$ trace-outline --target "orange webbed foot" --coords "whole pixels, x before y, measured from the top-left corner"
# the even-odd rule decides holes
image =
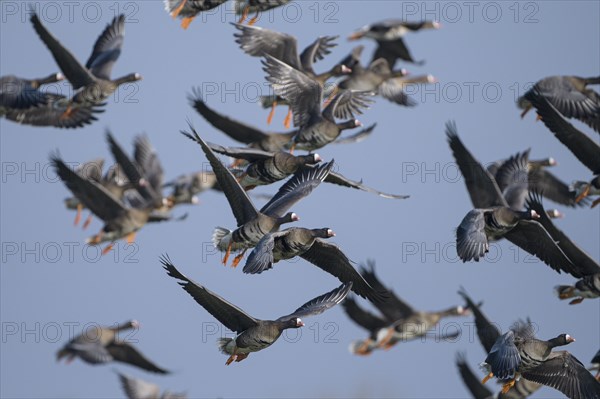
[[[172,18],[174,18],[175,19],[181,12],[187,2],[187,0],[182,0],[179,6],[172,11],[171,14]]]
[[[235,362],[240,362],[248,357],[249,354],[238,354],[236,360],[235,358]]]
[[[273,103],[269,114],[267,120],[267,124],[271,124],[275,111],[275,109],[277,105],[277,101],[273,101]]]
[[[66,110],[64,112],[60,117],[61,120],[68,119],[70,118],[73,113],[73,107],[70,105],[68,105]]]
[[[114,242],[108,245],[102,250],[101,255],[105,255],[109,253],[113,248],[115,244]]]
[[[80,203],[77,204],[76,212],[76,216],[74,222],[74,226],[77,226],[79,223],[81,219],[82,209],[83,211],[83,205]]]
[[[190,25],[194,18],[195,17],[187,17],[182,19],[181,26],[184,30],[188,29],[189,25]]]
[[[93,219],[93,215],[91,213],[86,219],[83,225],[82,224],[82,229],[84,230],[88,228],[91,223]]]
[[[136,236],[136,232],[131,232],[133,233],[128,234],[126,240],[128,244],[133,244],[135,241]]]
[[[576,298],[569,302],[570,305],[575,305],[581,303],[584,299],[583,297],[580,297]]]
[[[285,118],[284,121],[284,127],[287,129],[289,129],[291,125],[292,113],[292,112],[291,108],[289,108]]]
[[[228,365],[229,365],[234,361],[236,361],[237,356],[236,354],[232,354],[227,360],[225,364]]]
[[[506,394],[515,384],[515,379],[512,379],[512,380],[503,385],[502,389],[502,393]]]
[[[232,244],[231,239],[230,242],[228,246],[222,262],[224,266],[226,266],[229,256],[231,252]]]
[[[587,183],[584,189],[580,195],[575,199],[575,202],[578,203],[589,195],[590,189],[590,185],[588,184]]]
[[[241,261],[245,254],[246,250],[245,248],[242,252],[235,257],[232,263],[232,267],[234,268],[238,266],[239,262]]]
[[[385,337],[383,338],[379,344],[379,348],[380,347],[386,350],[390,350],[393,345],[390,345],[390,342],[392,338],[393,334],[393,328],[390,328],[387,333]]]
[[[258,20],[259,16],[259,12],[257,11],[256,15],[248,22],[248,26],[253,26]]]
[[[248,15],[249,9],[249,8],[247,5],[242,11],[242,13],[240,19],[238,20],[238,24],[243,24],[243,23],[246,19]]]
[[[483,383],[481,384],[484,384],[495,375],[491,372],[483,378],[481,382]]]

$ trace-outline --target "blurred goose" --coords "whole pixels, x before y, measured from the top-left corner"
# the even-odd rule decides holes
[[[259,14],[266,11],[270,10],[274,8],[282,6],[290,2],[292,0],[236,0],[235,8],[236,14],[241,15],[240,19],[238,23],[243,23],[246,19],[249,13],[254,13],[255,15],[248,23],[251,27],[259,18]]]
[[[337,64],[324,73],[318,74],[313,70],[313,63],[324,58],[337,44],[333,42],[339,37],[323,36],[318,38],[299,55],[296,37],[287,34],[259,27],[232,24],[241,32],[235,33],[236,41],[245,53],[255,57],[270,56],[301,72],[309,78],[313,80],[323,88],[328,79],[351,73],[351,69],[342,64]],[[280,104],[290,103],[279,94],[270,101],[272,108],[266,123],[271,123],[275,107]],[[284,124],[286,128],[290,128],[291,109],[285,119]],[[263,100],[263,105],[267,104],[269,101]]]
[[[563,115],[567,118],[575,118],[592,127],[596,132],[600,133],[600,95],[586,86],[591,85],[596,85],[600,84],[600,77],[585,78],[576,76],[552,76],[543,79],[535,83],[531,89],[517,100],[518,107],[524,110],[520,117],[524,117],[529,110],[536,106],[531,103],[529,96],[535,91],[538,95],[542,96]]]
[[[132,73],[116,79],[110,79],[112,69],[120,54],[124,39],[125,15],[121,14],[113,19],[98,38],[94,46],[92,53],[84,67],[45,27],[34,12],[30,18],[34,28],[41,39],[51,52],[56,62],[76,92],[72,98],[68,100],[67,108],[61,117],[66,118],[71,117],[71,113],[79,107],[88,107],[100,104],[118,89],[120,85],[137,81],[142,77],[137,73]]]
[[[248,248],[254,247],[265,234],[277,231],[282,224],[288,223],[299,220],[298,216],[291,212],[286,213],[290,207],[306,196],[323,181],[333,166],[333,161],[314,169],[302,170],[289,179],[260,211],[255,208],[245,191],[233,175],[219,160],[207,144],[202,140],[194,129],[190,126],[192,133],[181,132],[187,137],[199,144],[210,163],[237,221],[238,228],[232,231],[218,226],[213,234],[213,242],[218,249],[226,252],[222,263],[226,264],[231,251],[243,250],[235,259],[232,264],[235,268]]]
[[[95,215],[105,223],[103,229],[96,235],[88,239],[87,243],[94,245],[109,241],[113,242],[126,236],[128,244],[135,240],[135,233],[147,223],[174,220],[168,212],[155,212],[156,208],[162,206],[161,180],[156,177],[160,175],[155,168],[160,169],[160,165],[152,161],[153,167],[149,168],[147,164],[142,163],[146,168],[148,178],[134,180],[135,174],[130,171],[137,168],[118,145],[111,134],[107,131],[107,138],[117,161],[123,168],[124,173],[136,190],[127,191],[126,203],[118,198],[100,183],[83,177],[71,169],[56,155],[51,156],[51,161],[58,175],[77,199]],[[138,137],[139,145],[146,146],[146,139]],[[109,244],[102,252],[104,254],[111,250],[113,244]],[[152,151],[149,155],[150,159],[155,159],[156,154]],[[185,218],[184,214],[179,220]]]
[[[274,153],[248,148],[240,148],[224,147],[216,144],[208,143],[209,147],[215,152],[248,162],[244,171],[238,181],[243,188],[247,190],[253,189],[257,186],[271,184],[286,178],[308,165],[315,165],[323,160],[317,153],[297,156],[283,151],[279,151]]]
[[[510,380],[504,384],[502,392],[506,393],[520,377],[548,386],[558,390],[570,398],[577,398],[596,399],[600,398],[600,384],[583,365],[580,361],[567,351],[551,351],[555,347],[567,345],[575,341],[569,334],[563,334],[546,341],[536,339],[533,335],[533,330],[529,329],[524,331],[510,330],[498,338],[494,344],[483,365],[489,372],[483,382],[494,376],[500,379]]]
[[[575,193],[570,188],[570,186],[559,179],[546,169],[557,164],[556,160],[551,157],[543,159],[537,160],[528,160],[527,166],[528,174],[527,176],[528,190],[537,192],[549,199],[557,203],[571,207],[582,206],[586,202],[577,202]],[[501,166],[511,161],[510,158],[505,160],[499,161],[488,165],[487,169],[497,181],[499,184],[497,173]],[[554,210],[548,216],[553,217]]]
[[[235,158],[234,166],[240,160],[249,162],[242,173],[237,177],[240,184],[247,190],[259,185],[270,184],[285,178],[303,168],[315,168],[317,163],[322,161],[321,157],[315,153],[304,156],[295,156],[289,153],[281,151],[275,153],[249,147],[245,148],[224,147],[214,144],[208,144],[213,151]],[[323,181],[372,193],[384,198],[395,199],[405,199],[410,196],[406,195],[388,194],[364,185],[361,181],[355,181],[347,178],[339,173],[331,171]]]
[[[91,161],[85,162],[75,168],[75,172],[83,178],[94,181],[103,186],[118,199],[121,201],[126,190],[134,187],[124,180],[119,170],[118,164],[110,168],[103,177],[102,173],[104,165],[104,159],[99,158]],[[77,227],[81,218],[81,212],[85,207],[77,197],[70,197],[65,200],[66,209],[72,209],[77,211],[74,223]],[[91,221],[91,214],[83,225],[84,230]]]
[[[370,97],[374,94],[369,92],[360,92],[345,90],[337,94],[322,111],[321,107],[323,96],[323,87],[317,82],[302,72],[269,55],[265,55],[264,70],[267,74],[266,78],[271,84],[274,92],[287,100],[292,108],[294,126],[299,127],[299,131],[294,137],[291,152],[297,147],[303,150],[314,151],[336,140],[343,130],[356,128],[363,125],[353,115],[362,113],[362,108],[367,108],[372,101]],[[341,123],[336,123],[334,118],[343,118],[348,120]]]
[[[195,17],[202,12],[211,10],[226,2],[228,0],[164,0],[165,10],[174,18],[178,18],[182,19],[181,26],[183,29],[187,29]]]
[[[216,175],[211,171],[202,171],[180,176],[175,179],[164,184],[162,187],[171,188],[171,194],[166,197],[167,206],[172,207],[179,204],[196,204],[200,202],[197,195],[207,190],[213,189],[218,190],[218,187]]]
[[[68,99],[63,95],[40,90],[41,85],[54,83],[64,79],[63,74],[53,74],[45,78],[28,80],[11,75],[0,78],[0,115],[16,123],[35,126],[51,126],[59,128],[80,128],[97,120],[96,114],[104,112],[100,105],[88,106],[82,106],[75,109],[69,115],[65,115],[68,105]]]
[[[47,104],[48,100],[45,92],[40,89],[42,85],[55,83],[64,79],[64,75],[57,72],[46,77],[35,79],[28,79],[20,78],[14,75],[8,75],[0,77],[0,115],[10,109],[26,109]]]
[[[462,296],[466,303],[466,307],[470,308],[474,316],[478,338],[486,353],[490,352],[494,344],[501,334],[500,330],[495,323],[492,323],[480,309],[480,304],[475,303],[469,296],[463,288],[457,293]],[[498,394],[497,399],[518,399],[527,397],[539,389],[542,385],[525,379],[521,379],[507,392]],[[488,398],[492,398],[491,392],[486,396],[480,396],[474,393],[486,391],[489,392],[479,379],[473,375],[463,358],[462,364],[458,366],[463,380],[475,397]],[[525,329],[528,325],[528,323],[517,323],[516,328]]]
[[[587,185],[582,188],[575,201],[579,201],[589,195],[600,195],[600,145],[567,121],[563,117],[554,105],[538,90],[534,88],[527,93],[525,97],[537,111],[538,115],[546,126],[555,136],[560,141],[577,157],[579,161],[587,167],[595,176]],[[600,202],[600,199],[593,202],[592,207]]]
[[[519,200],[508,205],[516,209],[522,209],[524,205],[524,199],[529,189],[541,192],[550,199],[564,205],[575,206],[575,197],[566,185],[544,169],[546,164],[555,163],[552,158],[544,160],[532,161],[528,159],[528,151],[513,156],[505,160],[495,162],[488,165],[487,169],[472,155],[459,138],[455,123],[450,122],[446,123],[446,133],[451,150],[463,177],[473,205],[476,209],[502,205],[501,195],[506,202],[505,191],[508,187],[513,195],[511,200]],[[553,210],[548,214],[552,217],[561,217],[560,211]]]
[[[427,29],[438,29],[442,26],[436,21],[409,22],[402,20],[386,20],[375,23],[366,25],[349,36],[348,40],[356,40],[362,38],[370,38],[376,41],[378,46],[371,60],[383,58],[388,62],[390,68],[393,68],[398,59],[420,65],[424,64],[424,61],[415,61],[404,42],[403,38],[407,32],[415,32]]]
[[[284,133],[275,133],[265,132],[254,127],[245,124],[218,113],[208,107],[202,98],[202,94],[197,90],[194,90],[194,96],[188,97],[193,108],[213,126],[235,140],[249,145],[249,147],[269,152],[276,152],[290,148],[293,138],[300,130],[295,130]],[[377,124],[374,124],[353,135],[342,139],[338,139],[333,143],[352,143],[363,140],[370,135]]]
[[[378,349],[377,339],[379,331],[389,326],[390,322],[387,318],[374,314],[360,307],[356,301],[348,296],[342,305],[348,317],[355,323],[369,332],[369,336],[363,340],[356,340],[351,343],[349,348],[351,353],[362,356],[371,354],[374,350]]]
[[[336,245],[324,241],[336,235],[330,228],[309,229],[303,228],[290,228],[279,232],[265,234],[250,254],[243,269],[244,273],[259,274],[272,268],[274,263],[299,256],[337,278],[343,283],[353,282],[353,291],[357,294],[374,302],[384,300],[385,295],[373,289],[354,268],[348,258]]]
[[[572,268],[564,270],[580,280],[574,286],[562,285],[555,287],[555,291],[560,299],[564,299],[575,298],[569,304],[578,304],[585,298],[595,298],[600,297],[600,264],[584,251],[575,244],[570,238],[554,225],[551,219],[546,216],[539,194],[534,194],[528,199],[527,204],[528,209],[532,209],[541,215],[539,221],[557,243],[557,244],[565,254],[572,262]]]
[[[157,385],[143,380],[134,378],[125,374],[118,373],[122,388],[128,399],[186,399],[187,395],[183,393],[172,393],[166,390],[160,395],[160,387]]]
[[[406,77],[407,72],[404,69],[396,71],[392,71],[387,61],[383,58],[379,58],[371,63],[366,69],[357,65],[352,69],[352,73],[346,78],[339,82],[338,86],[340,89],[362,91],[371,91],[376,93],[380,96],[396,104],[407,106],[415,106],[417,103],[406,94],[404,90],[408,84],[424,84],[438,82],[432,75],[426,75],[414,77]]]
[[[519,211],[511,208],[505,197],[512,198],[513,205],[521,206],[523,194],[527,189],[527,159],[523,155],[514,157],[507,171],[507,176],[513,176],[505,179],[506,187],[503,194],[494,178],[470,153],[458,138],[455,124],[447,123],[446,130],[451,149],[463,175],[473,204],[475,208],[467,213],[456,230],[458,256],[464,262],[472,260],[479,261],[489,250],[489,241],[504,238],[543,261],[558,272],[569,270],[572,266],[571,262],[557,245],[544,227],[533,219],[539,219],[539,215],[534,211]]]
[[[461,306],[454,306],[444,310],[438,311],[418,311],[397,296],[378,279],[375,273],[375,265],[373,261],[368,261],[366,266],[361,267],[361,273],[366,282],[377,291],[385,293],[390,298],[384,301],[373,303],[377,308],[385,317],[388,321],[387,326],[377,332],[377,347],[385,349],[389,349],[399,342],[404,342],[420,338],[426,336],[429,330],[433,328],[445,317],[464,316],[469,314],[468,309]],[[458,332],[442,335],[439,339],[446,340],[454,338],[460,333]]]
[[[220,338],[218,344],[222,353],[230,355],[225,365],[244,360],[250,353],[262,350],[273,344],[281,335],[284,330],[291,328],[299,328],[304,326],[301,318],[320,314],[343,301],[352,287],[352,283],[348,283],[309,301],[290,314],[274,320],[263,320],[257,319],[247,314],[239,308],[202,286],[189,279],[177,270],[168,257],[161,257],[161,262],[168,275],[178,280],[183,289],[194,298],[197,303],[203,307],[213,316],[227,328],[237,333],[236,338]]]
[[[541,385],[527,380],[523,378],[516,382],[516,384],[508,392],[504,393],[500,392],[493,394],[491,390],[487,389],[477,376],[468,365],[464,354],[459,352],[456,358],[456,364],[464,384],[467,386],[474,399],[524,399],[528,397],[540,388]]]
[[[76,356],[85,362],[94,365],[107,363],[112,361],[116,361],[129,364],[143,369],[147,371],[168,375],[169,371],[159,367],[142,355],[136,348],[119,337],[119,334],[130,329],[139,329],[139,324],[136,320],[132,320],[125,323],[110,327],[93,326],[80,335],[75,337],[64,346],[57,354],[57,360],[59,361],[65,356],[68,362],[72,361]]]

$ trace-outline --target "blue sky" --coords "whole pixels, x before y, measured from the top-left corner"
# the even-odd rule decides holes
[[[113,368],[195,397],[341,397],[468,398],[453,362],[457,351],[465,351],[473,368],[486,356],[470,332],[472,318],[448,319],[440,328],[460,327],[463,333],[456,343],[410,342],[365,358],[353,357],[347,350],[349,342],[366,335],[337,308],[305,321],[307,326],[284,337],[270,348],[228,368],[216,347],[215,320],[171,280],[159,265],[158,256],[166,252],[181,271],[259,318],[276,318],[295,309],[304,302],[339,285],[336,279],[304,261],[278,263],[273,270],[255,277],[221,265],[209,242],[215,225],[233,227],[235,221],[224,198],[215,193],[205,193],[199,206],[176,209],[176,213],[190,212],[186,222],[146,226],[132,248],[119,243],[114,253],[100,259],[95,249],[84,246],[84,240],[102,227],[97,220],[84,232],[73,226],[74,213],[64,209],[63,199],[70,194],[50,169],[47,156],[57,149],[67,162],[80,162],[101,156],[110,159],[103,132],[108,128],[129,151],[135,135],[146,131],[159,154],[168,179],[206,166],[201,149],[179,134],[189,118],[204,139],[231,146],[235,143],[206,123],[188,104],[186,97],[195,86],[204,89],[209,107],[264,129],[281,131],[285,110],[278,110],[272,127],[265,126],[267,114],[256,103],[258,89],[268,93],[259,59],[246,56],[233,41],[231,4],[196,19],[186,32],[165,13],[161,2],[43,2],[40,15],[47,28],[84,63],[97,36],[118,11],[128,15],[123,53],[113,69],[114,77],[138,71],[145,79],[118,91],[96,123],[75,131],[28,127],[0,120],[2,180],[0,196],[2,266],[0,270],[1,368],[0,397],[123,397]],[[339,46],[315,68],[322,71],[346,55],[354,44],[344,39],[362,25],[387,18],[440,19],[443,29],[410,35],[405,39],[415,58],[427,60],[423,67],[400,63],[413,74],[432,73],[441,83],[412,93],[420,105],[409,110],[380,99],[359,119],[366,125],[379,122],[373,136],[359,144],[327,147],[318,152],[326,160],[334,157],[340,173],[385,191],[412,195],[408,200],[394,201],[325,184],[293,209],[301,218],[300,227],[331,227],[337,234],[334,240],[355,262],[376,259],[380,277],[415,308],[433,311],[462,303],[456,292],[462,284],[474,299],[484,301],[484,312],[505,329],[519,317],[530,317],[539,327],[538,336],[545,339],[567,332],[578,340],[567,348],[586,365],[600,345],[600,316],[598,300],[571,306],[554,298],[551,287],[576,281],[571,276],[558,273],[505,242],[495,244],[486,262],[462,264],[453,250],[454,229],[472,206],[445,139],[444,122],[455,119],[461,139],[480,161],[487,163],[532,147],[531,158],[555,157],[560,164],[552,172],[566,181],[591,178],[590,173],[531,114],[522,121],[513,100],[539,78],[557,74],[591,76],[600,74],[599,2],[411,2],[379,1],[361,2],[297,1],[268,15],[257,24],[296,35],[302,49],[318,36],[340,34]],[[93,323],[108,325],[134,318],[143,325],[131,338],[147,356],[175,373],[162,378],[121,364],[93,367],[78,361],[68,365],[55,363],[55,353],[70,335]],[[36,78],[59,70],[28,21],[27,2],[1,2],[0,73]],[[599,259],[600,224],[598,209],[562,209],[567,216],[556,224],[592,256]],[[546,388],[533,397],[560,398],[559,392]],[[374,44],[366,41],[363,62],[367,62]],[[574,123],[597,140],[590,128]],[[275,193],[274,186],[260,192]],[[558,207],[546,200],[546,208]]]

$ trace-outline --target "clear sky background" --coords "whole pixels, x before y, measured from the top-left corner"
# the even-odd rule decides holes
[[[114,77],[138,71],[145,79],[119,91],[95,124],[73,131],[22,126],[0,119],[1,161],[1,352],[0,397],[98,398],[123,396],[113,368],[160,384],[163,388],[188,392],[191,397],[342,397],[469,398],[454,364],[456,351],[466,351],[473,369],[486,357],[473,333],[472,318],[447,319],[440,328],[460,327],[463,333],[456,343],[409,342],[364,358],[350,355],[347,344],[367,334],[347,319],[340,306],[312,319],[269,348],[229,367],[216,347],[215,320],[163,271],[157,257],[166,252],[181,271],[259,318],[276,318],[340,284],[336,279],[304,261],[280,262],[273,270],[258,276],[244,275],[240,269],[224,268],[210,246],[211,231],[218,225],[234,227],[235,222],[226,200],[217,193],[202,194],[200,206],[175,209],[175,214],[190,213],[185,222],[145,226],[132,248],[119,243],[114,254],[99,259],[97,249],[84,247],[84,240],[102,227],[96,219],[87,232],[73,226],[74,213],[65,209],[62,200],[70,194],[50,169],[47,156],[57,149],[67,162],[80,162],[99,157],[111,159],[103,134],[108,127],[129,152],[135,135],[146,131],[159,154],[168,179],[203,168],[207,163],[199,147],[179,134],[189,118],[205,139],[230,146],[236,143],[207,124],[189,105],[186,97],[194,86],[213,90],[206,102],[218,111],[265,129],[267,113],[256,104],[258,86],[267,94],[259,59],[246,56],[233,41],[231,3],[195,20],[186,32],[165,13],[162,2],[42,2],[41,18],[51,32],[84,63],[97,37],[117,11],[128,14],[124,50],[113,70]],[[431,72],[441,83],[412,94],[420,105],[409,110],[380,99],[360,119],[364,124],[379,123],[372,137],[358,144],[326,147],[318,152],[325,159],[335,158],[339,172],[385,191],[412,195],[409,200],[395,201],[326,184],[292,209],[302,217],[299,226],[333,228],[337,234],[334,240],[356,263],[375,258],[381,278],[417,309],[436,310],[463,303],[456,293],[462,284],[474,299],[484,301],[484,312],[506,330],[517,318],[532,317],[543,340],[567,332],[578,340],[567,348],[586,365],[600,346],[600,302],[587,300],[575,307],[559,301],[552,292],[554,285],[575,283],[574,277],[558,273],[505,242],[496,244],[484,262],[462,264],[454,253],[454,230],[471,206],[465,185],[458,173],[444,135],[444,122],[455,119],[462,141],[485,164],[531,147],[531,158],[555,157],[560,164],[551,171],[564,180],[589,179],[592,174],[530,114],[522,121],[514,100],[534,81],[553,74],[595,76],[600,73],[600,3],[593,1],[484,2],[296,1],[267,15],[258,25],[297,35],[301,49],[320,35],[340,35],[338,48],[315,68],[321,72],[346,55],[354,45],[344,38],[362,25],[387,18],[438,19],[444,28],[410,35],[405,39],[415,58],[428,61],[421,67],[400,63],[414,75]],[[91,323],[108,325],[135,318],[143,325],[131,338],[145,355],[174,374],[159,377],[121,364],[92,367],[78,360],[69,365],[55,363],[55,352],[75,333]],[[28,20],[27,2],[1,1],[0,73],[36,78],[59,70]],[[600,223],[599,209],[561,209],[567,216],[556,224],[592,256],[599,259]],[[560,392],[544,387],[533,398],[560,398]],[[279,109],[270,130],[281,131],[285,109]],[[364,63],[369,60],[375,43],[365,42]],[[598,135],[579,123],[574,123],[597,140]],[[277,187],[267,187],[259,192],[274,193]],[[558,207],[546,200],[546,208]]]

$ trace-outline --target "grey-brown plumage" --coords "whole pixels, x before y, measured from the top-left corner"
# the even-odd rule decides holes
[[[36,14],[32,12],[31,21],[34,28],[41,39],[50,51],[61,70],[76,91],[75,95],[69,100],[65,116],[79,107],[88,107],[100,104],[123,84],[140,80],[142,76],[137,73],[132,73],[116,79],[110,77],[113,66],[120,54],[124,39],[125,14],[117,15],[100,35],[94,45],[92,53],[84,66],[45,28]]]
[[[252,352],[257,352],[270,346],[279,338],[284,330],[291,328],[301,328],[304,324],[300,318],[319,314],[342,302],[352,287],[352,283],[348,283],[309,301],[290,314],[274,320],[260,320],[249,315],[242,310],[201,285],[189,279],[177,270],[168,257],[164,256],[160,260],[168,275],[178,280],[183,289],[191,295],[197,302],[226,327],[238,334],[235,338],[219,338],[219,347],[224,354],[230,355],[226,363],[228,365],[234,361],[238,362],[243,360]]]
[[[233,24],[239,31],[234,36],[241,49],[247,54],[256,57],[270,56],[301,72],[323,88],[328,79],[349,74],[351,70],[346,66],[340,63],[336,64],[326,71],[321,73],[316,73],[313,68],[313,64],[331,53],[331,49],[337,45],[335,41],[339,36],[321,36],[299,53],[296,37],[288,34],[254,26],[246,26],[238,24]],[[290,105],[289,100],[278,93],[274,96],[261,97],[262,106],[273,107],[277,105]]]
[[[257,186],[270,184],[284,179],[300,170],[308,165],[315,165],[323,160],[318,154],[301,155],[297,156],[284,151],[279,151],[274,153],[248,148],[241,148],[225,147],[210,143],[209,145],[213,151],[225,155],[246,161],[245,169],[239,180],[240,185],[247,190]]]
[[[391,68],[393,68],[398,59],[420,65],[424,64],[424,61],[416,61],[411,54],[403,39],[404,35],[409,32],[415,32],[426,29],[439,29],[441,25],[436,21],[409,22],[404,20],[393,20],[392,19],[366,25],[349,36],[348,40],[356,40],[362,38],[370,38],[376,41],[378,46],[372,58],[372,61],[382,58],[386,60]]]
[[[463,288],[458,292],[466,302],[466,306],[473,312],[478,338],[486,353],[489,353],[497,340],[502,335],[496,323],[490,321],[480,308],[481,304],[475,303],[469,296]],[[521,379],[507,392],[498,394],[497,399],[519,399],[527,397],[540,388],[540,384],[525,379]],[[478,397],[484,398],[487,396],[480,396],[484,391],[488,391],[483,384],[477,377],[473,376],[467,364],[463,361],[462,367],[457,361],[463,380],[477,399]],[[517,323],[515,328],[525,331],[529,328],[529,323]]]
[[[187,395],[184,393],[174,393],[167,391],[160,393],[160,387],[156,384],[140,379],[134,378],[128,375],[122,373],[118,373],[121,386],[128,399],[186,399]]]
[[[525,331],[510,330],[498,338],[485,360],[484,365],[490,372],[490,376],[495,376],[500,379],[510,379],[510,381],[504,384],[503,391],[505,391],[514,385],[514,380],[520,377],[557,389],[570,398],[577,398],[596,399],[600,398],[600,384],[583,365],[572,355],[566,351],[551,351],[555,347],[567,345],[575,341],[569,334],[563,334],[546,341],[536,339],[531,330]]]
[[[283,185],[272,199],[259,210],[256,209],[244,190],[233,175],[218,159],[211,149],[199,136],[191,126],[192,133],[181,132],[187,137],[198,143],[201,147],[211,165],[219,183],[229,203],[237,222],[238,228],[233,231],[218,227],[212,237],[215,246],[226,253],[224,260],[225,264],[231,250],[243,250],[255,246],[265,234],[277,231],[282,224],[298,220],[298,216],[291,212],[287,212],[291,206],[306,196],[323,181],[333,166],[333,161],[313,169],[301,170],[294,175]],[[234,267],[240,261],[243,253],[234,259]]]
[[[374,93],[344,90],[337,94],[322,111],[321,106],[323,99],[323,87],[313,79],[272,56],[265,55],[264,70],[267,74],[266,80],[270,82],[274,92],[288,101],[292,110],[294,126],[299,127],[299,131],[294,137],[294,144],[292,148],[296,148],[311,151],[321,148],[337,139],[343,130],[355,128],[363,125],[355,118],[355,114],[361,114],[363,109],[367,108],[372,101],[370,98]],[[346,122],[336,123],[335,118],[346,119]]]
[[[575,118],[592,127],[596,132],[600,133],[600,95],[596,92],[587,86],[600,84],[600,77],[590,77],[586,78],[577,76],[551,76],[540,80],[523,96],[518,99],[517,104],[523,111],[521,115],[523,117],[533,107],[537,107],[532,104],[530,96],[534,92],[542,96],[563,115],[568,118]]]
[[[68,99],[63,95],[44,90],[40,90],[40,86],[57,82],[64,79],[63,74],[52,74],[47,77],[38,79],[24,79],[11,75],[0,78],[0,116],[20,124],[36,126],[51,126],[59,128],[80,128],[97,120],[96,114],[103,112],[102,105],[84,106],[76,107],[70,114],[65,115],[68,105]]]
[[[202,97],[202,93],[198,90],[194,88],[194,93],[189,98],[190,103],[195,110],[208,122],[213,126],[235,140],[248,145],[249,147],[269,152],[274,152],[289,149],[292,143],[293,137],[298,133],[298,129],[287,132],[266,132],[221,114],[208,107]],[[372,133],[376,124],[374,124],[350,136],[342,139],[338,139],[333,143],[352,143],[363,140]]]
[[[266,234],[258,243],[249,256],[243,269],[244,273],[255,274],[261,273],[272,268],[274,263],[299,256],[325,271],[336,277],[343,283],[353,282],[353,291],[357,294],[372,301],[383,301],[385,296],[380,292],[374,290],[354,268],[345,254],[336,246],[325,241],[325,240],[336,235],[330,228],[310,229],[293,227],[279,232]]]
[[[380,281],[375,272],[375,265],[373,261],[368,261],[367,265],[361,268],[361,274],[367,283],[378,292],[384,293],[386,299],[378,302],[374,302],[374,304],[387,320],[389,324],[377,332],[377,338],[376,343],[379,348],[389,349],[397,343],[409,341],[425,336],[429,330],[434,328],[444,317],[463,316],[468,314],[468,310],[461,306],[453,306],[440,311],[423,311],[417,310],[400,298]],[[438,337],[443,340],[455,338],[459,334],[453,332]]]
[[[456,362],[459,372],[464,383],[468,388],[474,399],[524,399],[528,397],[540,388],[541,385],[523,378],[516,382],[514,386],[506,393],[499,392],[494,394],[481,382],[479,377],[474,373],[467,363],[464,353],[457,353]]]
[[[152,372],[163,374],[170,373],[166,370],[159,367],[145,357],[134,347],[118,335],[130,329],[139,329],[139,324],[136,320],[132,320],[125,323],[110,327],[93,326],[80,335],[75,337],[64,346],[57,354],[57,361],[66,356],[69,362],[76,357],[78,357],[85,362],[94,365],[107,363],[112,361],[116,361],[129,364]]]
[[[350,75],[339,82],[338,86],[340,89],[362,91],[369,91],[377,93],[380,96],[394,103],[405,106],[415,106],[417,103],[405,93],[406,86],[412,84],[418,84],[435,83],[436,81],[432,75],[427,75],[412,77],[406,77],[407,71],[403,69],[399,70],[392,70],[387,61],[383,58],[379,58],[370,63],[367,68],[362,66],[359,59],[352,63],[352,71]],[[357,56],[355,50],[349,57]],[[362,50],[362,45],[354,49]]]

